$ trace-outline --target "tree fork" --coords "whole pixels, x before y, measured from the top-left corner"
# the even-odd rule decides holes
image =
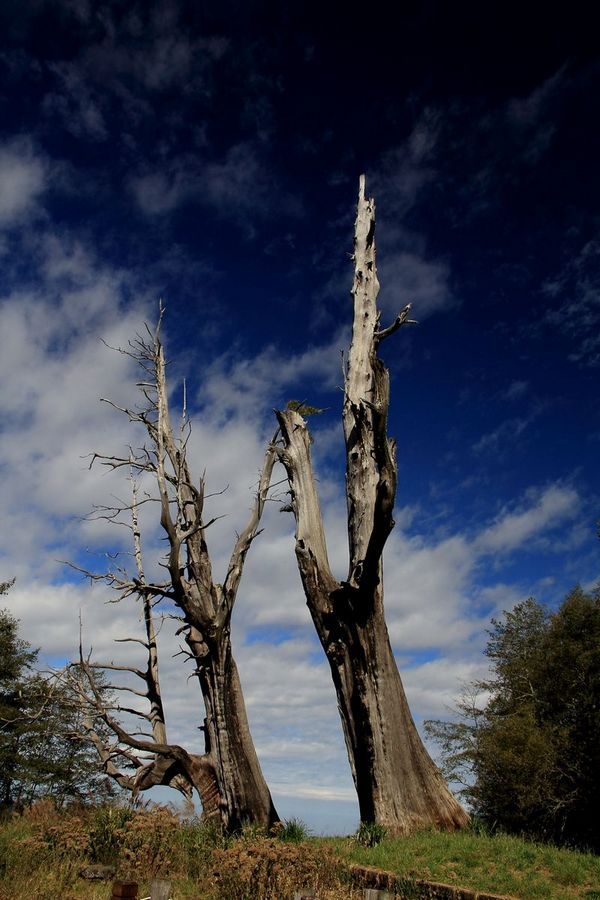
[[[206,521],[204,514],[205,486],[203,477],[194,483],[188,464],[187,447],[190,431],[185,401],[179,435],[175,435],[169,410],[164,349],[160,337],[160,321],[154,334],[146,326],[146,334],[138,337],[122,352],[134,359],[144,372],[144,381],[139,385],[145,405],[129,409],[110,404],[144,427],[150,443],[122,458],[95,453],[92,459],[112,469],[128,466],[133,473],[149,473],[155,478],[156,496],[160,509],[160,523],[167,540],[166,566],[169,576],[166,583],[147,582],[143,569],[136,494],[130,507],[100,507],[103,517],[115,522],[123,511],[130,510],[137,576],[132,578],[122,568],[98,576],[85,572],[94,580],[103,580],[120,593],[120,597],[139,596],[144,601],[146,634],[148,661],[146,673],[128,666],[105,665],[106,670],[126,670],[145,681],[148,690],[142,694],[150,703],[150,713],[124,710],[152,722],[153,741],[141,741],[126,731],[102,706],[87,665],[88,682],[95,699],[95,714],[111,729],[121,746],[117,752],[135,766],[135,758],[126,748],[141,750],[155,758],[142,777],[149,781],[163,776],[180,789],[192,785],[200,794],[206,815],[218,819],[227,832],[238,830],[245,821],[269,827],[279,820],[260,767],[248,725],[241,685],[231,648],[230,624],[247,554],[258,533],[276,458],[275,438],[268,444],[249,518],[235,542],[223,584],[215,583],[205,532],[214,520]],[[181,650],[194,664],[206,709],[204,755],[193,755],[176,745],[167,744],[159,682],[156,636],[152,618],[152,604],[167,599],[178,608],[183,625],[176,634],[182,634],[190,651]]]
[[[345,372],[343,419],[346,453],[346,486],[350,567],[346,581],[337,581],[329,566],[323,523],[310,455],[311,438],[305,421],[295,408],[277,412],[283,443],[279,456],[287,471],[296,526],[296,556],[308,606],[331,669],[362,820],[380,823],[396,834],[431,826],[451,830],[464,826],[469,820],[425,749],[412,718],[388,636],[383,604],[382,552],[394,525],[393,512],[397,480],[396,443],[388,437],[389,373],[377,354],[380,343],[409,323],[410,304],[403,309],[389,327],[381,329],[377,301],[379,286],[376,265],[374,200],[365,198],[365,180],[361,175],[355,228],[353,297],[354,305],[353,334]]]

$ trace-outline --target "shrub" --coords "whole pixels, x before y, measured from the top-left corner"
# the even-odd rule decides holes
[[[251,842],[240,840],[227,849],[212,851],[214,900],[279,900],[283,897],[292,896],[296,890],[311,889],[321,897],[346,898],[353,895],[347,880],[344,867],[340,860],[330,848],[306,844],[288,844],[262,837]]]
[[[136,813],[122,830],[121,847],[121,866],[127,871],[132,873],[137,872],[149,878],[159,875],[170,875],[182,865],[181,845],[178,840],[180,822],[176,814],[166,807],[156,807],[149,811],[141,811]]]
[[[133,809],[126,807],[118,807],[105,805],[96,808],[92,811],[89,826],[89,839],[90,861],[97,863],[112,863],[118,859],[120,848],[123,838],[124,832],[134,815]]]
[[[194,820],[180,825],[177,836],[179,851],[182,861],[182,867],[188,877],[194,879],[201,879],[210,869],[212,851],[219,848],[223,849],[229,845],[229,839],[224,833],[223,828],[218,824],[210,821]]]

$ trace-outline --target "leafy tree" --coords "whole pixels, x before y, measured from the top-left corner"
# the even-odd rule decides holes
[[[52,796],[60,803],[70,799],[104,798],[112,791],[99,769],[96,756],[91,749],[76,738],[81,714],[66,686],[35,671],[34,667],[39,652],[18,635],[19,622],[6,609],[0,612],[0,804],[10,806],[16,803],[27,803],[40,796]],[[7,583],[0,586],[2,594],[11,586]]]
[[[28,643],[18,637],[18,621],[3,609],[0,613],[0,803],[9,804],[16,800],[15,791],[21,769],[20,760],[20,749],[23,742],[23,719],[28,703],[27,691],[24,691],[26,677],[37,656],[37,651],[33,650]],[[1,584],[3,594],[10,587],[10,583]]]
[[[486,653],[492,663],[489,679],[471,685],[458,704],[459,722],[426,722],[427,734],[439,743],[446,776],[463,784],[463,792],[479,818],[488,824],[509,831],[600,849],[596,818],[600,792],[600,590],[588,594],[578,586],[568,594],[558,611],[552,614],[531,598],[492,622]],[[482,707],[477,701],[482,696],[488,700]]]

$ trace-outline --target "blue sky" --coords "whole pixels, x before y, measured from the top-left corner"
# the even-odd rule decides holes
[[[95,3],[39,0],[0,7],[0,283],[1,473],[0,580],[18,576],[7,602],[22,622],[23,634],[54,662],[75,653],[79,609],[98,656],[122,660],[124,650],[112,640],[139,628],[136,606],[104,605],[105,593],[76,579],[58,560],[98,564],[122,539],[101,522],[83,524],[82,516],[123,487],[97,469],[88,472],[85,456],[93,450],[116,452],[137,438],[99,398],[132,401],[136,373],[104,344],[122,345],[166,303],[165,331],[175,403],[185,376],[194,419],[193,465],[221,495],[211,501],[220,519],[209,534],[218,572],[246,515],[266,439],[275,427],[272,410],[294,396],[328,410],[314,421],[316,456],[332,561],[342,576],[346,565],[341,429],[340,352],[349,341],[352,228],[359,173],[366,172],[368,192],[376,197],[382,317],[389,321],[409,301],[420,324],[385,343],[383,356],[393,375],[390,432],[398,438],[399,482],[395,529],[385,554],[386,600],[392,641],[417,719],[443,715],[464,682],[484,671],[485,628],[490,618],[530,595],[555,606],[574,583],[596,584],[600,574],[596,521],[599,517],[600,367],[599,63],[590,20],[576,3],[560,15],[540,6],[428,4],[402,13],[376,2],[360,20],[308,4]],[[307,614],[293,556],[292,520],[273,503],[250,556],[234,617],[234,640],[258,751],[281,813],[305,818],[317,830],[350,829],[358,817],[329,676]],[[200,696],[171,655],[178,648],[166,622],[161,635],[171,739],[199,747]],[[161,549],[156,522],[146,520],[146,558],[158,559]]]

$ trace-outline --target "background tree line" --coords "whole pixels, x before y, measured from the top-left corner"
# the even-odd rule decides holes
[[[19,622],[6,610],[0,610],[0,807],[12,808],[28,804],[42,796],[53,797],[59,805],[72,800],[105,800],[115,795],[113,784],[101,771],[97,755],[89,744],[80,740],[82,712],[65,685],[35,669],[39,651],[19,636]],[[0,583],[0,595],[6,594],[13,582]]]
[[[462,784],[462,793],[477,818],[488,826],[533,837],[600,850],[600,831],[597,820],[600,797],[600,588],[587,592],[577,585],[553,614],[531,597],[492,623],[485,652],[490,662],[490,676],[467,687],[457,705],[457,721],[427,721],[426,732],[440,747],[444,773],[450,781]]]
[[[600,589],[587,592],[577,586],[568,595],[554,614],[531,597],[492,621],[485,653],[490,661],[490,677],[467,686],[457,706],[458,718],[454,721],[427,721],[424,730],[440,746],[443,774],[451,783],[462,785],[461,793],[477,819],[490,828],[600,850],[596,820],[600,794]],[[82,714],[65,686],[35,670],[38,652],[18,634],[18,621],[5,610],[0,612],[0,799],[3,807],[29,803],[42,796],[51,796],[60,804],[73,800],[104,801],[119,789],[105,774],[93,747],[80,739]],[[0,592],[5,594],[11,583],[3,583]]]

